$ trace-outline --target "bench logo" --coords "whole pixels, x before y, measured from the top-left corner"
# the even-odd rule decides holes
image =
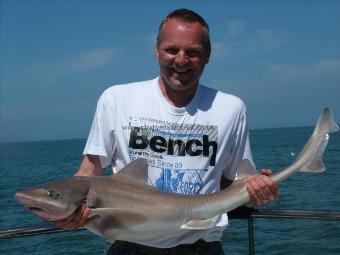
[[[151,150],[157,153],[178,156],[199,156],[210,157],[210,166],[215,166],[216,155],[218,146],[216,141],[210,141],[208,135],[202,135],[199,137],[195,134],[195,139],[187,139],[183,140],[179,138],[172,139],[170,138],[166,138],[160,135],[157,135],[149,137],[149,133],[147,129],[138,127],[134,127],[130,130],[129,147],[132,149]]]

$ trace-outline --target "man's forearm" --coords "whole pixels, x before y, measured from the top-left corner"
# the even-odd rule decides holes
[[[100,160],[98,155],[92,155],[86,154],[88,155],[85,155],[83,160],[78,171],[76,172],[75,176],[98,176],[103,175],[104,171],[104,170],[101,166]]]

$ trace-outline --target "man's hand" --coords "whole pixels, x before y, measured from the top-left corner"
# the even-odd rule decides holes
[[[257,206],[266,204],[273,201],[274,200],[279,196],[279,193],[277,184],[268,177],[272,174],[272,170],[264,169],[260,171],[261,175],[249,177],[247,181],[247,190],[250,196],[250,203]]]
[[[97,219],[97,218],[101,216],[96,216],[89,218],[91,211],[91,209],[85,206],[87,205],[84,204],[78,208],[73,214],[64,219],[56,221],[55,222],[55,223],[59,229],[60,228],[64,230],[73,230],[78,229],[82,227],[92,221]]]
[[[101,216],[94,216],[90,218],[91,209],[87,207],[84,203],[71,215],[63,219],[55,221],[56,226],[62,229],[67,230],[72,230],[80,228],[92,221],[97,219]],[[92,155],[88,154],[84,156],[84,157],[79,169],[74,176],[99,176],[104,174],[104,170],[101,166],[100,159],[98,155]]]

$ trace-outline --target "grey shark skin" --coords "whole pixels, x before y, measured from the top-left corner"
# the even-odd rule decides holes
[[[68,179],[40,185],[16,193],[16,198],[32,213],[46,220],[53,221],[65,218],[74,212],[78,207],[84,203],[91,208],[91,216],[100,215],[100,217],[85,226],[90,231],[112,242],[116,240],[125,240],[135,242],[143,242],[170,236],[176,233],[190,229],[207,229],[216,225],[215,219],[221,214],[230,211],[250,201],[249,195],[246,189],[246,181],[249,176],[258,174],[249,161],[244,160],[239,167],[236,178],[230,187],[224,190],[211,194],[192,196],[171,193],[161,192],[146,184],[147,172],[147,160],[139,159],[132,162],[115,175],[109,176],[87,177],[72,177]],[[326,107],[322,113],[312,135],[300,153],[292,164],[271,176],[278,184],[298,170],[317,173],[326,170],[321,160],[328,141],[328,133],[334,132],[339,129],[333,118],[330,110]]]

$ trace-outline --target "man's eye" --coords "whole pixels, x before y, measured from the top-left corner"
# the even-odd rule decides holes
[[[198,57],[202,55],[203,54],[199,51],[193,50],[189,50],[191,51],[187,51],[186,54],[190,57]]]
[[[168,48],[170,49],[165,49],[165,52],[172,55],[176,55],[178,52],[178,50],[176,49]]]

